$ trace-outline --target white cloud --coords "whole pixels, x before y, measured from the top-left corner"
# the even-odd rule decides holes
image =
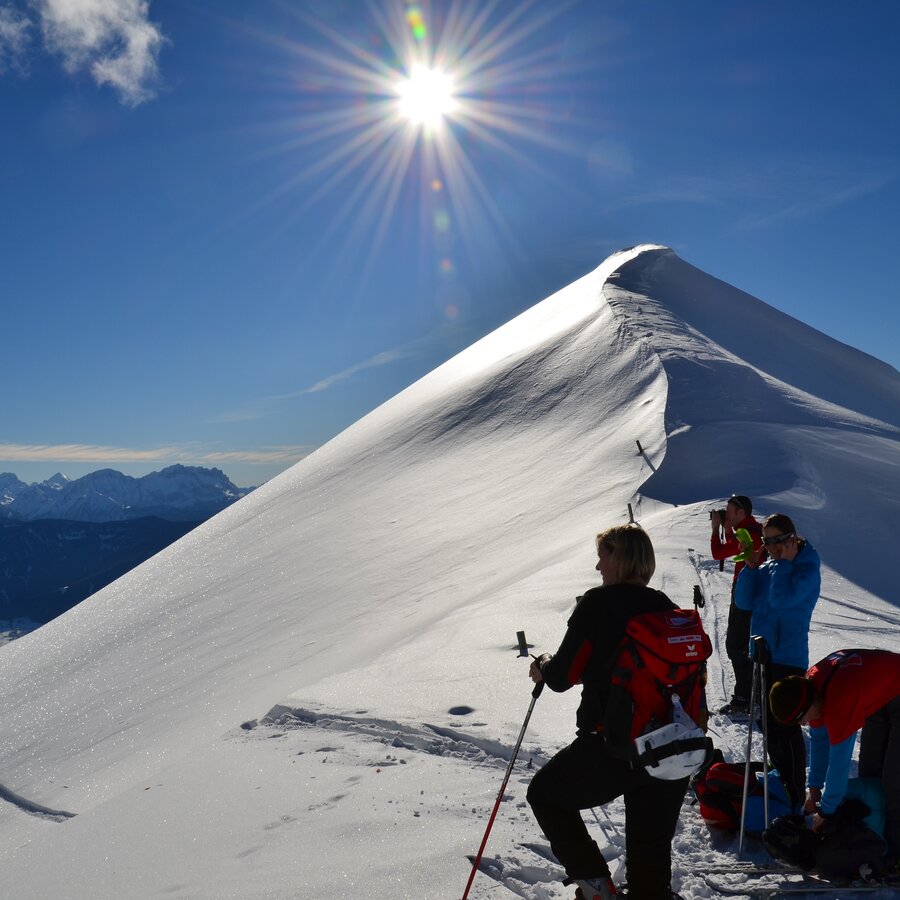
[[[409,351],[401,350],[392,350],[379,353],[369,359],[354,365],[343,371],[321,380],[309,388],[300,393],[309,394],[326,390],[336,383],[349,379],[360,372],[370,368],[386,365],[407,357],[411,355]]]
[[[0,6],[0,73],[10,70],[17,71],[24,74],[27,69],[26,58],[26,50],[30,40],[29,30],[32,24],[24,14],[10,6]]]
[[[212,417],[209,421],[216,423],[251,421],[264,418],[272,414],[275,406],[286,401],[327,390],[337,383],[348,380],[364,370],[391,364],[395,362],[415,355],[421,341],[411,343],[405,347],[381,352],[338,373],[325,377],[308,388],[288,393],[261,398],[240,409],[228,411]]]
[[[165,39],[157,25],[149,21],[149,0],[30,0],[39,15],[46,49],[61,56],[65,69],[72,74],[86,69],[100,86],[108,84],[118,91],[123,103],[133,107],[153,97],[158,79],[158,54]]]
[[[201,464],[236,462],[263,464],[294,463],[313,451],[315,447],[305,445],[268,447],[245,450],[217,450],[193,445],[144,449],[75,444],[39,445],[0,443],[0,462],[115,463],[134,463],[175,462]]]
[[[745,216],[740,223],[743,228],[750,230],[767,228],[783,221],[805,219],[823,215],[833,209],[879,191],[897,179],[893,172],[865,172],[851,169],[845,176],[847,183],[835,183],[837,179],[823,179],[822,183],[810,188],[801,196],[788,203],[754,215]]]

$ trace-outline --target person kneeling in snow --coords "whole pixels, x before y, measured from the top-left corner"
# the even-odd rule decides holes
[[[526,797],[555,855],[585,900],[608,900],[617,896],[607,863],[585,825],[579,811],[625,797],[628,900],[667,900],[678,896],[671,892],[671,845],[689,778],[666,781],[652,778],[645,769],[610,755],[601,730],[611,686],[612,668],[629,619],[640,614],[678,608],[664,593],[646,587],[655,570],[655,557],[650,537],[636,524],[613,527],[597,535],[596,545],[603,586],[586,591],[569,619],[567,631],[555,655],[545,654],[531,664],[529,676],[536,684],[542,680],[553,690],[561,693],[579,683],[583,684],[575,741],[560,751],[533,777]]]
[[[770,692],[770,709],[780,722],[810,726],[810,761],[805,812],[813,815],[813,829],[819,832],[843,800],[847,787],[850,763],[857,732],[861,728],[859,763],[859,776],[880,778],[885,792],[885,837],[893,863],[900,861],[900,654],[874,649],[838,650],[813,665],[804,676],[791,676],[774,684]]]

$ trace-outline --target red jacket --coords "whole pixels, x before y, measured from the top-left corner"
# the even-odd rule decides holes
[[[900,694],[900,655],[889,651],[869,649],[839,650],[812,666],[806,673],[823,699],[823,714],[820,720],[809,720],[812,727],[825,727],[831,745],[841,743],[859,730],[868,718]]]
[[[743,548],[734,536],[722,541],[719,535],[721,529],[711,535],[711,554],[713,559],[722,560],[735,556],[742,553]],[[760,524],[752,515],[744,518],[737,527],[746,529],[753,539],[753,549],[757,552],[762,544],[762,529]],[[735,563],[733,580],[736,580],[745,563],[743,561]]]

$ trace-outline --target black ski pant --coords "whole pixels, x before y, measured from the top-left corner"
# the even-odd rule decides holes
[[[861,733],[858,773],[860,777],[873,777],[881,780],[885,795],[885,836],[890,854],[894,861],[900,860],[900,696],[891,701],[867,719]]]
[[[732,582],[731,596],[726,633],[726,652],[733,668],[735,680],[733,692],[735,697],[750,701],[753,662],[749,655],[752,611],[741,609],[734,604],[735,583]]]
[[[801,725],[780,723],[775,719],[768,701],[768,693],[776,682],[790,675],[805,675],[806,669],[775,663],[770,663],[765,669],[765,702],[767,706],[768,755],[772,765],[778,771],[792,805],[796,808],[804,803],[806,791],[806,746]]]
[[[571,878],[609,877],[609,868],[597,844],[591,837],[579,811],[602,805],[623,795],[625,807],[625,854],[629,900],[671,900],[671,844],[688,784],[688,778],[671,781],[654,779],[641,769],[634,769],[628,763],[610,756],[600,734],[578,736],[573,743],[556,754],[533,778],[527,793],[527,799],[557,858]]]

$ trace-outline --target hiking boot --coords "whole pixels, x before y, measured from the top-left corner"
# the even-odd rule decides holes
[[[749,715],[749,711],[750,703],[749,699],[733,696],[731,700],[724,706],[717,710],[717,714],[730,715]]]
[[[577,879],[573,882],[577,885],[576,896],[576,900],[619,900],[619,895],[611,878],[607,877],[584,879]]]

